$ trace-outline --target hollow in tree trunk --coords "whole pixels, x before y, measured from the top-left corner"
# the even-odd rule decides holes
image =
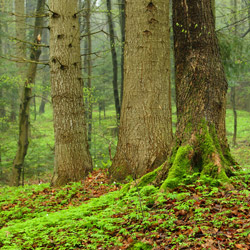
[[[215,31],[214,20],[212,12],[211,1],[203,0],[197,1],[187,0],[173,0],[173,7],[174,46],[175,56],[176,86],[177,114],[177,125],[175,146],[174,147],[169,161],[165,163],[156,181],[158,184],[163,180],[162,189],[175,187],[187,175],[197,172],[202,176],[208,175],[213,178],[222,180],[222,182],[228,182],[228,177],[233,174],[235,162],[230,153],[226,137],[225,121],[226,105],[226,94],[228,86],[222,64],[216,35]]]

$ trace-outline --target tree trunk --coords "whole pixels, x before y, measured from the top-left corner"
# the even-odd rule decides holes
[[[3,91],[4,89],[1,85],[0,88],[0,118],[4,118],[5,118],[6,113],[4,100],[3,99],[4,96]],[[4,55],[3,54],[3,43],[2,39],[3,27],[1,21],[0,24],[0,35],[1,33],[0,38],[0,56]],[[0,0],[0,11],[4,11],[3,8],[2,0]],[[4,119],[3,120],[1,119],[2,120],[2,124],[3,126]],[[0,64],[2,67],[2,61]]]
[[[165,0],[151,1],[152,0],[142,1],[126,0],[126,33],[124,70],[124,93],[122,107],[117,150],[110,172],[114,179],[120,180],[124,180],[126,176],[131,175],[136,178],[152,170],[164,162],[169,152],[172,139],[171,102],[170,99],[170,50],[169,27],[169,2]]]
[[[25,4],[24,0],[15,0],[15,12],[16,16],[15,17],[16,37],[17,38],[16,45],[16,55],[18,60],[24,60],[26,57],[26,49],[25,42],[26,36],[25,11]],[[9,121],[15,122],[16,120],[17,103],[18,97],[17,99],[18,93],[18,89],[14,87],[11,100],[11,109]],[[23,78],[24,74],[24,64],[22,63],[17,63],[18,72]]]
[[[236,90],[235,83],[233,87],[231,87],[231,101],[233,110],[234,124],[233,140],[233,146],[236,146],[237,144],[237,140],[236,142],[237,136],[237,117],[236,102],[236,92],[235,88]]]
[[[236,146],[237,144],[236,140],[237,138],[237,118],[236,101],[236,90],[235,83],[234,81],[234,85],[231,89],[231,99],[233,111],[234,123],[233,141],[233,145]],[[235,23],[234,28],[234,33],[236,39],[238,35],[237,16],[238,7],[237,4],[237,0],[233,0],[232,2],[233,6],[233,10],[234,22]]]
[[[35,80],[37,65],[36,63],[30,63],[28,69],[25,83],[23,88],[20,107],[19,114],[19,132],[18,149],[13,163],[12,172],[11,185],[16,186],[20,185],[21,174],[23,167],[25,157],[27,153],[29,142],[29,123],[30,109],[30,105],[32,90],[31,85],[34,84]],[[44,18],[40,16],[44,13],[45,0],[37,0],[37,10],[35,22],[34,39],[33,43],[39,44],[41,41],[42,30]],[[30,57],[32,61],[38,62],[40,57],[41,51],[39,46],[32,46]]]
[[[124,54],[125,36],[125,0],[119,0],[119,8],[120,20],[121,38],[121,72],[121,86],[120,103],[120,107],[122,104],[123,97],[124,79]]]
[[[117,124],[119,124],[120,118],[120,105],[119,100],[118,85],[118,81],[117,76],[118,78],[118,72],[117,57],[115,45],[115,35],[114,26],[111,9],[111,0],[106,0],[107,6],[107,13],[109,29],[110,46],[112,58],[113,72],[113,88],[115,105],[117,121]]]
[[[162,189],[172,188],[179,184],[185,176],[197,171],[202,176],[208,175],[212,177],[227,182],[229,177],[233,172],[233,166],[235,162],[231,156],[226,137],[225,121],[227,84],[221,60],[215,29],[214,18],[212,14],[212,10],[211,1],[203,0],[198,1],[186,0],[173,0],[174,43],[175,59],[176,83],[177,115],[178,116],[175,147],[173,148],[170,160],[165,164],[157,179],[158,184],[163,180]]]
[[[24,42],[26,38],[25,33],[26,35],[26,28],[25,9],[25,1],[23,0],[15,0],[15,14],[16,14],[15,18],[16,34],[16,38],[18,39],[16,42],[16,56],[20,59],[25,59],[26,57],[26,47]],[[22,68],[23,65],[19,63],[17,67]]]
[[[88,148],[86,131],[86,127],[84,115],[83,91],[82,89],[83,85],[81,73],[80,42],[80,35],[79,22],[77,14],[77,0],[50,0],[50,55],[51,73],[52,93],[52,99],[54,115],[55,151],[54,173],[51,184],[54,186],[60,186],[72,181],[78,181],[83,180],[88,171],[92,170],[92,163]]]
[[[39,114],[41,114],[45,113],[46,97],[47,99],[48,93],[45,89],[42,93],[41,104],[40,102],[39,110]]]
[[[48,90],[50,83],[50,76],[49,67],[45,67],[47,68],[44,68],[43,73],[42,88],[43,86],[41,101],[39,107],[39,114],[45,113],[45,106],[47,102],[47,99],[49,94],[49,90]],[[49,49],[47,48],[43,48],[42,51],[42,60],[45,61],[49,61]],[[43,43],[45,44],[49,44],[49,40],[48,38],[49,34],[49,30],[48,29],[44,29],[46,30],[43,30]],[[45,20],[45,25],[46,27],[49,26],[48,20]]]
[[[88,130],[87,128],[88,136],[88,141],[90,148],[91,146],[92,124],[92,115],[93,105],[91,95],[92,97],[92,90],[91,92],[92,82],[92,60],[91,56],[92,50],[91,28],[91,21],[90,23],[91,15],[91,0],[87,0],[86,5],[87,5],[86,16],[86,30],[87,34],[85,47],[86,49],[86,64],[87,82],[87,87],[89,91],[88,102],[87,101],[88,107],[87,115],[88,119]]]

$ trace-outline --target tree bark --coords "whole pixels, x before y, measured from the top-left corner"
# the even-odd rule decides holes
[[[111,9],[111,0],[106,0],[107,6],[107,13],[109,29],[110,46],[112,58],[113,72],[113,88],[115,105],[117,121],[117,124],[119,124],[120,118],[120,106],[118,88],[118,78],[117,80],[118,74],[118,67],[116,50],[115,45],[115,35],[114,26]]]
[[[32,96],[32,84],[34,84],[35,80],[37,65],[36,63],[30,63],[27,71],[26,80],[23,88],[19,113],[19,132],[18,147],[15,158],[13,164],[12,170],[11,185],[16,186],[20,185],[21,173],[23,169],[24,161],[25,157],[27,153],[29,142],[29,125],[30,107],[30,103]],[[42,30],[44,18],[40,16],[44,13],[45,0],[37,0],[37,9],[35,22],[34,39],[33,43],[39,44],[41,41]],[[32,61],[38,62],[40,57],[41,51],[39,46],[32,46],[30,57]]]
[[[122,104],[123,97],[124,79],[124,54],[125,36],[125,0],[119,0],[119,7],[120,21],[121,39],[121,74],[121,86],[120,103],[120,107]]]
[[[77,14],[77,0],[50,0],[50,55],[51,75],[52,91],[52,98],[54,117],[55,147],[55,151],[54,174],[51,182],[52,186],[59,186],[67,184],[69,182],[82,180],[92,168],[92,163],[88,148],[87,140],[86,127],[84,115],[83,90],[83,83],[81,74],[80,41],[80,35],[79,22]]]
[[[131,175],[135,178],[139,177],[146,173],[151,171],[165,161],[170,149],[172,138],[171,104],[170,97],[170,50],[169,27],[169,2],[165,0],[151,1],[153,0],[142,1],[126,0],[126,20],[125,24],[126,35],[125,50],[124,73],[124,93],[122,107],[117,150],[110,171],[113,179],[124,180],[126,176]]]
[[[226,94],[228,86],[222,64],[215,29],[214,18],[212,12],[211,1],[203,0],[196,1],[188,0],[173,0],[173,16],[176,86],[177,112],[177,123],[175,147],[173,148],[170,160],[164,166],[157,179],[158,184],[163,180],[162,189],[172,188],[179,184],[185,176],[196,172],[203,176],[209,175],[214,178],[227,182],[229,176],[233,174],[233,166],[235,163],[230,153],[226,137],[225,121],[226,105]]]

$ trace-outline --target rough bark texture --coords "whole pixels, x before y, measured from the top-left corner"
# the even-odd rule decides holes
[[[118,142],[117,151],[110,169],[111,174],[115,180],[124,180],[128,174],[136,178],[152,170],[163,162],[166,158],[169,151],[172,140],[171,110],[170,93],[170,62],[169,17],[168,13],[169,9],[169,4],[167,0],[149,1],[140,1],[128,0],[126,3],[126,20],[125,25],[126,35],[125,50],[124,73],[124,91]]]
[[[92,168],[92,163],[88,148],[86,132],[86,127],[84,115],[83,90],[83,84],[80,67],[81,63],[80,54],[80,35],[79,22],[77,14],[77,0],[50,0],[50,57],[51,71],[52,97],[54,117],[55,149],[54,175],[52,179],[52,186],[58,186],[63,185],[69,182],[82,180]]]
[[[220,56],[217,38],[215,33],[214,20],[211,5],[211,1],[203,0],[196,1],[190,0],[173,0],[173,15],[176,85],[177,114],[178,118],[176,134],[176,142],[170,159],[165,165],[158,180],[165,180],[163,186],[165,188],[172,187],[178,184],[187,174],[191,174],[194,171],[201,172],[201,175],[209,175],[227,182],[227,177],[232,174],[232,167],[235,163],[230,154],[226,136],[225,121],[227,84]]]
[[[19,132],[18,147],[15,158],[13,164],[12,170],[11,185],[16,186],[20,185],[21,174],[23,167],[25,157],[27,153],[29,142],[29,125],[30,107],[30,103],[32,96],[32,85],[35,81],[37,65],[36,63],[30,63],[27,71],[26,80],[23,89],[21,98],[21,102],[19,112]],[[42,35],[42,30],[44,19],[41,15],[44,11],[45,0],[38,0],[37,5],[37,15],[35,20],[34,41],[32,42],[39,44],[41,41],[39,37]],[[30,59],[33,61],[38,61],[41,53],[40,47],[33,46],[31,50]]]
[[[107,15],[108,19],[109,31],[110,37],[109,35],[110,42],[110,46],[112,58],[113,72],[113,89],[115,104],[116,114],[117,120],[117,124],[119,124],[120,118],[120,106],[118,88],[118,67],[116,50],[115,45],[115,35],[113,19],[111,9],[111,0],[106,0],[107,8]]]

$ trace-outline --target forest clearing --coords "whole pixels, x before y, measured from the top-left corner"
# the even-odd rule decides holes
[[[250,249],[250,66],[250,0],[198,1],[181,0],[0,0],[0,224],[0,250],[57,249],[147,250],[188,249],[201,250]]]

